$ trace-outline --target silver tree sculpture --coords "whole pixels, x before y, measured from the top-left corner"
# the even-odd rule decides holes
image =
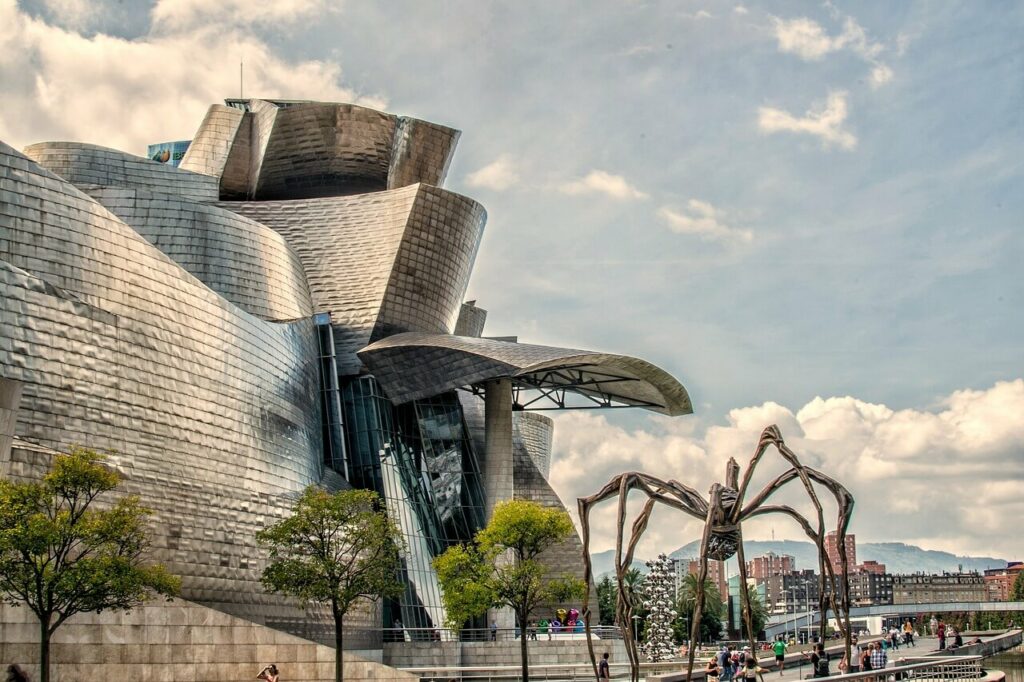
[[[646,528],[655,503],[660,502],[704,521],[694,614],[702,614],[709,559],[723,561],[737,555],[741,586],[748,584],[742,542],[742,522],[752,517],[774,513],[783,514],[795,520],[819,550],[819,637],[824,638],[828,609],[836,614],[844,640],[848,660],[851,647],[848,570],[845,539],[854,503],[852,495],[839,482],[819,471],[803,465],[785,443],[776,425],[764,429],[741,481],[739,464],[732,458],[727,462],[724,483],[713,483],[707,500],[692,488],[674,480],[664,481],[639,472],[628,472],[615,477],[593,496],[577,499],[583,543],[584,578],[588,585],[592,580],[589,512],[594,505],[618,495],[618,515],[615,566],[619,590],[616,605],[617,622],[621,625],[633,682],[639,681],[639,660],[636,641],[628,625],[633,615],[633,603],[624,585],[624,575],[632,563],[636,546]],[[825,553],[826,525],[817,485],[834,496],[838,509],[835,531],[841,572],[838,577]],[[769,447],[773,447],[790,467],[749,499],[748,491],[754,471]],[[815,524],[787,504],[767,504],[770,497],[788,483],[799,480],[815,510]],[[635,489],[647,495],[642,510],[633,522],[628,542],[623,546],[628,496]],[[743,620],[751,648],[755,649],[755,633],[752,628],[749,598],[746,589],[740,589]],[[589,651],[595,675],[597,671],[596,658],[590,634],[590,613],[587,594],[583,603]],[[697,641],[701,620],[695,615],[690,626],[690,641]],[[691,645],[687,664],[687,682],[692,679],[695,650]]]
[[[646,619],[644,641],[640,648],[649,662],[658,662],[673,659],[675,652],[673,637],[673,622],[679,614],[674,606],[674,574],[671,561],[663,552],[656,559],[646,562],[649,571],[642,585],[643,604],[648,614]]]

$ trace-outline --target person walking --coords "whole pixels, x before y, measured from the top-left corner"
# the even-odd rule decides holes
[[[723,646],[718,655],[718,662],[720,670],[720,682],[731,682],[734,676],[734,670],[731,653],[727,646]]]
[[[490,626],[490,639],[492,642],[497,640],[497,631],[498,627],[496,621],[492,621],[492,623]]]
[[[880,643],[876,642],[870,656],[870,662],[872,670],[884,670],[888,664],[887,653]]]
[[[787,646],[782,636],[779,636],[776,641],[772,645],[779,674],[782,677],[785,665],[785,655],[787,651]]]
[[[609,652],[605,652],[598,666],[598,679],[602,682],[607,682],[610,678]]]
[[[939,621],[937,628],[938,646],[939,650],[944,650],[946,647],[946,627],[945,622]]]

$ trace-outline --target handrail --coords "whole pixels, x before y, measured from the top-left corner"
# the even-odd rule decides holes
[[[887,682],[891,680],[940,680],[950,682],[977,680],[982,677],[982,656],[935,656],[931,657],[917,657],[896,661],[912,660],[916,662],[903,665],[891,665],[883,671],[877,670],[829,676],[828,680],[836,682],[854,682],[860,680],[872,680],[876,682]],[[519,665],[499,666],[429,666],[400,668],[405,672],[416,674],[422,679],[439,679],[508,680],[517,678],[521,670]],[[589,680],[594,678],[593,667],[588,663],[567,664],[539,664],[530,666],[531,677],[546,680]],[[646,676],[669,673],[681,674],[679,669],[686,662],[676,660],[662,663],[641,663],[640,668]],[[609,665],[613,677],[628,677],[629,664],[616,662]],[[694,670],[695,675],[701,677],[704,670]]]

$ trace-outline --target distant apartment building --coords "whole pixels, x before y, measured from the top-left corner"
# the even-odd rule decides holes
[[[1020,561],[1008,562],[1008,566],[1004,568],[984,570],[984,577],[988,601],[1009,601],[1012,587],[1016,579],[1024,570],[1024,562]]]
[[[898,575],[893,577],[893,604],[933,603],[987,601],[988,593],[984,577],[976,573],[964,573],[950,574],[946,573],[941,575]]]
[[[888,605],[893,604],[893,592],[894,576],[883,572],[865,571],[859,570],[849,575],[850,597],[851,606],[861,606]]]
[[[794,556],[776,554],[772,551],[762,556],[753,558],[747,562],[747,575],[760,583],[772,577],[791,573],[797,569]]]
[[[879,575],[882,575],[886,573],[886,565],[875,561],[864,561],[863,563],[856,565],[855,571],[859,573],[867,573]]]
[[[699,575],[700,561],[694,558],[672,559],[675,577],[675,588],[677,597],[687,575]],[[708,579],[715,585],[724,602],[728,594],[728,582],[726,576],[725,562],[708,559]]]
[[[839,548],[838,533],[832,532],[825,537],[825,549],[828,560],[837,574],[841,572],[841,562],[839,552]],[[856,544],[855,535],[849,534],[845,536],[845,543],[847,563],[849,572],[853,572],[854,568],[857,564],[856,559]]]
[[[766,605],[770,613],[775,614],[802,612],[807,611],[809,607],[817,608],[820,591],[819,580],[816,572],[810,569],[800,571],[792,571],[782,574],[773,575],[758,583],[764,586]]]

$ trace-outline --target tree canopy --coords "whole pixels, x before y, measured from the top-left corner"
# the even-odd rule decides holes
[[[145,523],[151,512],[134,495],[97,503],[101,496],[114,490],[120,482],[119,474],[103,465],[107,456],[86,448],[76,447],[68,454],[56,455],[51,469],[39,482],[0,481],[0,597],[10,604],[25,604],[40,620],[40,680],[49,680],[49,644],[52,634],[67,620],[78,613],[108,610],[129,610],[151,598],[155,593],[170,596],[178,593],[181,581],[159,565],[145,565],[142,560],[150,545]]]
[[[354,603],[360,599],[373,600],[399,596],[403,590],[399,575],[402,542],[400,530],[381,507],[379,495],[370,490],[346,490],[333,494],[311,485],[302,493],[291,516],[259,532],[256,539],[269,550],[269,562],[263,572],[262,581],[269,590],[298,598],[304,604],[316,602],[329,604],[335,621],[336,637],[336,680],[342,680],[343,618]]]
[[[713,642],[719,639],[721,632],[721,624],[723,613],[722,597],[717,587],[711,579],[704,579],[704,601],[700,617],[699,642]],[[699,581],[697,576],[689,573],[684,579],[680,588],[677,609],[679,613],[676,623],[677,640],[681,641],[690,637],[690,628],[693,622],[694,612]]]
[[[1019,572],[1012,585],[1010,595],[1010,601],[1024,601],[1024,571]]]
[[[536,558],[545,550],[563,541],[576,531],[566,511],[542,507],[534,502],[513,500],[497,504],[488,526],[478,532],[473,543],[451,547],[435,560],[434,564],[442,589],[442,598],[447,614],[447,623],[453,630],[460,630],[469,618],[484,614],[490,608],[510,607],[515,613],[521,628],[525,629],[532,613],[541,605],[564,602],[582,597],[586,588],[582,581],[569,576],[551,576],[547,567]],[[521,635],[522,680],[528,682],[527,638]]]

